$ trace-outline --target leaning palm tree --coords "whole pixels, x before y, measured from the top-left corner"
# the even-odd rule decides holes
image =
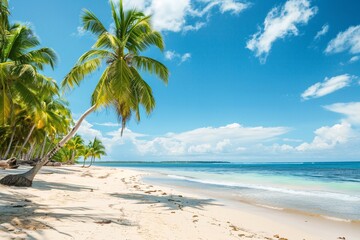
[[[106,155],[105,148],[101,140],[100,140],[95,137],[95,139],[89,143],[88,148],[87,157],[91,157],[91,159],[90,163],[88,167],[89,167],[92,165],[96,158],[100,158],[98,159],[102,158],[100,157]]]
[[[0,180],[0,183],[7,185],[24,186],[31,186],[35,176],[42,166],[60,149],[65,145],[68,140],[72,138],[80,126],[82,122],[90,113],[103,107],[115,109],[124,130],[126,124],[130,119],[133,112],[137,121],[140,121],[140,106],[143,106],[147,114],[151,113],[155,106],[155,100],[151,88],[142,77],[140,72],[146,72],[154,74],[158,77],[165,83],[167,83],[169,74],[167,68],[157,60],[141,55],[141,53],[153,45],[163,51],[164,45],[161,34],[153,29],[150,22],[151,17],[134,9],[124,12],[122,0],[119,3],[117,7],[110,1],[114,29],[107,30],[95,14],[87,10],[84,11],[82,17],[83,28],[93,33],[97,39],[91,50],[82,55],[76,64],[66,76],[62,83],[63,88],[72,88],[80,83],[85,77],[100,67],[103,62],[106,66],[92,95],[91,101],[92,106],[81,116],[71,131],[29,171],[25,173],[16,175],[9,175]]]

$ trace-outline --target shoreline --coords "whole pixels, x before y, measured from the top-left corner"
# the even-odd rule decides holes
[[[154,174],[149,171],[122,168],[102,167],[81,168],[80,166],[59,167],[45,167],[35,179],[33,188],[19,188],[0,186],[0,239],[22,238],[27,239],[107,239],[117,237],[121,239],[271,239],[298,239],[302,240],[321,239],[360,239],[360,223],[338,221],[309,214],[303,214],[293,211],[274,209],[241,202],[232,205],[223,199],[205,195],[190,189],[185,189],[174,186],[167,186],[146,183],[142,178]],[[16,171],[0,170],[0,177],[6,174],[25,170],[21,169]]]

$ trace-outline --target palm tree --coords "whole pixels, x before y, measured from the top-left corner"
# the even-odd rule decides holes
[[[122,132],[126,124],[130,119],[133,112],[137,121],[140,121],[140,106],[143,106],[147,114],[151,113],[155,106],[155,100],[153,96],[152,90],[142,77],[140,72],[147,72],[155,75],[167,84],[169,74],[167,69],[163,64],[152,58],[141,55],[141,53],[153,45],[161,50],[165,49],[161,34],[153,29],[150,22],[150,17],[134,9],[124,12],[122,0],[120,0],[118,8],[110,1],[111,6],[112,18],[114,22],[114,31],[108,31],[92,11],[85,10],[82,16],[83,29],[92,32],[97,38],[97,40],[91,49],[80,57],[77,63],[66,76],[62,83],[62,87],[72,88],[80,83],[87,75],[100,68],[101,63],[105,63],[106,67],[102,74],[92,95],[91,101],[92,105],[79,119],[71,131],[50,151],[45,155],[37,165],[26,173],[15,175],[9,175],[0,180],[0,183],[7,185],[22,186],[31,186],[35,176],[42,166],[60,149],[72,138],[80,126],[82,122],[90,113],[103,107],[114,108],[122,124]]]
[[[88,148],[87,157],[91,157],[90,165],[87,167],[89,167],[92,165],[96,158],[97,158],[101,159],[101,155],[102,156],[106,155],[105,148],[103,144],[100,140],[95,137],[94,141],[93,141],[89,143]]]
[[[89,157],[90,151],[90,146],[89,148],[90,143],[89,145],[84,145],[84,147],[81,154],[83,157],[83,163],[82,167],[84,168],[85,167],[85,163],[88,157]]]
[[[79,156],[79,152],[80,154],[84,149],[84,141],[81,137],[80,135],[75,135],[72,139],[67,142],[66,146],[71,152],[71,158],[66,161],[70,164],[72,164],[75,162],[75,158]]]
[[[43,81],[47,81],[48,78],[38,72],[38,70],[42,70],[47,64],[53,67],[56,61],[56,54],[49,48],[34,49],[40,44],[38,39],[29,27],[18,24],[13,24],[1,34],[0,38],[3,42],[0,51],[0,120],[0,124],[5,124],[11,116],[13,108],[14,100],[20,101],[30,108],[40,105],[36,91],[39,87],[39,83]]]

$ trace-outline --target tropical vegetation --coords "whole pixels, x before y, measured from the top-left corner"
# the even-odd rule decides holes
[[[107,29],[94,13],[85,9],[82,15],[82,27],[96,36],[96,41],[91,49],[83,54],[75,65],[65,77],[61,84],[63,89],[71,89],[80,84],[87,75],[100,68],[102,64],[106,66],[99,79],[91,98],[91,106],[77,121],[69,132],[72,121],[70,111],[59,96],[56,83],[50,78],[41,74],[41,70],[46,66],[54,67],[56,60],[56,54],[49,48],[42,48],[34,50],[40,43],[29,27],[18,24],[10,25],[8,19],[8,5],[6,1],[2,1],[0,13],[1,21],[0,71],[1,91],[0,96],[1,130],[7,136],[5,142],[1,146],[8,143],[18,157],[34,157],[28,153],[35,152],[41,159],[32,169],[23,174],[9,175],[0,180],[1,184],[19,186],[31,186],[35,176],[42,166],[53,158],[61,158],[65,156],[72,162],[83,153],[84,159],[91,158],[91,163],[105,153],[102,143],[96,138],[90,144],[94,149],[85,148],[81,150],[83,143],[79,137],[73,138],[82,122],[90,113],[106,108],[114,109],[122,125],[121,135],[127,123],[134,114],[136,120],[140,122],[140,110],[142,106],[146,114],[150,114],[156,105],[152,90],[140,73],[147,73],[154,74],[166,84],[169,76],[168,70],[161,62],[141,54],[150,47],[155,47],[163,51],[164,44],[161,34],[153,29],[151,25],[151,17],[137,10],[124,11],[122,0],[116,5],[110,0],[113,28]],[[16,134],[24,127],[21,131],[28,134]],[[8,150],[2,152],[9,154]]]

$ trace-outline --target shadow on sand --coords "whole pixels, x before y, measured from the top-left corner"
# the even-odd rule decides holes
[[[122,217],[107,217],[104,220],[104,216],[100,214],[78,214],[80,212],[88,212],[89,209],[84,207],[75,207],[53,206],[50,201],[49,204],[39,204],[29,199],[35,196],[25,193],[13,192],[11,187],[4,187],[0,185],[0,239],[3,232],[7,236],[11,235],[11,239],[25,239],[34,240],[39,239],[39,235],[44,235],[43,230],[50,229],[57,232],[59,235],[58,239],[73,239],[73,236],[69,233],[64,232],[51,226],[51,222],[55,221],[74,222],[93,222],[101,224],[104,221],[109,221],[113,224],[122,225],[135,226]],[[36,181],[38,183],[33,185],[36,189],[39,184],[45,186],[50,189],[64,189],[74,191],[78,191],[84,188],[80,186],[47,182]],[[72,214],[75,210],[77,214]]]
[[[223,205],[216,203],[214,199],[204,199],[185,197],[181,195],[161,195],[159,196],[150,194],[136,193],[127,193],[125,194],[115,193],[109,195],[111,196],[123,199],[136,201],[136,204],[155,204],[159,207],[165,208],[168,210],[183,210],[183,208],[187,208],[202,209],[208,205],[219,206]]]

